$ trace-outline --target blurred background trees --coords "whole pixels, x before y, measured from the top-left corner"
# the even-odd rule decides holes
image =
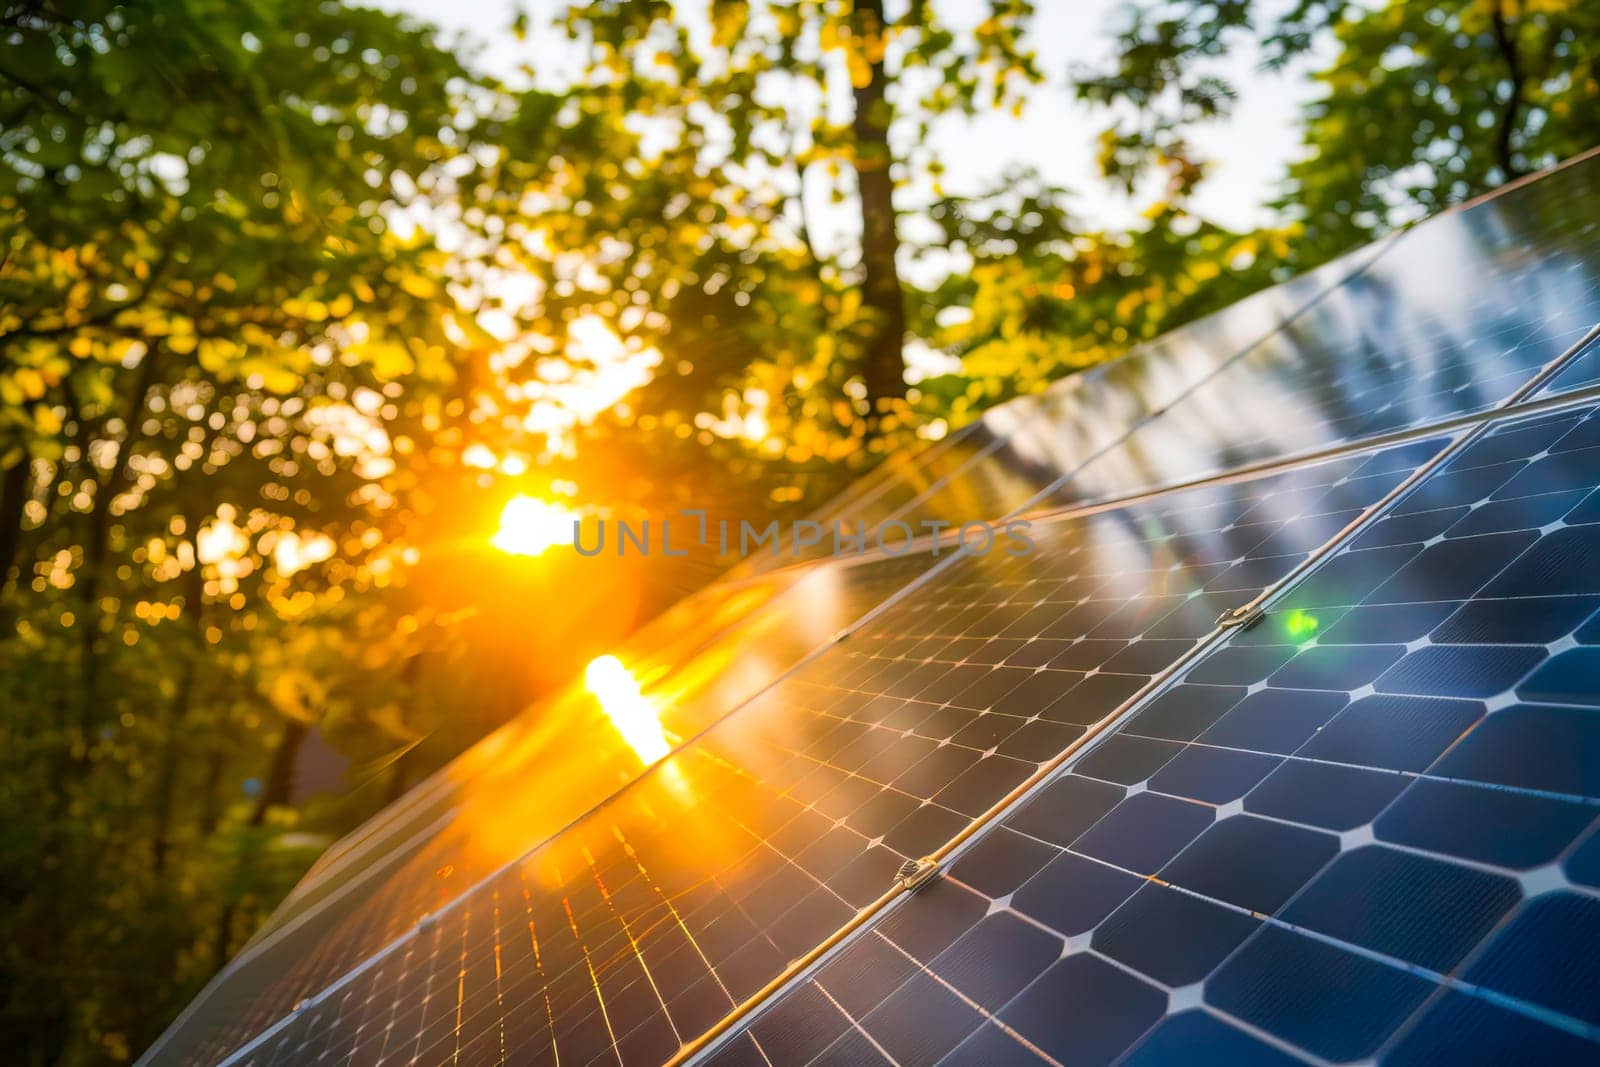
[[[1071,72],[1070,91],[1102,123],[1100,170],[1139,212],[1129,228],[1087,220],[1074,192],[1021,167],[989,189],[952,193],[926,131],[943,116],[1024,111],[1053,86],[1033,53],[1031,5],[1001,0],[955,31],[938,0],[681,5],[656,2],[575,5],[558,16],[560,84],[491,76],[468,50],[412,19],[345,5],[214,0],[12,0],[0,3],[0,962],[0,1038],[18,1063],[115,1062],[134,1057],[260,921],[327,842],[606,649],[641,619],[715,573],[715,560],[564,567],[559,553],[516,555],[489,544],[503,504],[532,497],[562,536],[567,515],[660,516],[691,505],[728,518],[800,514],[891,450],[902,449],[1417,218],[1600,141],[1600,11],[1577,0],[1142,1],[1107,31],[1104,63]],[[1222,226],[1195,207],[1211,163],[1196,146],[1238,103],[1230,55],[1249,47],[1277,77],[1318,83],[1300,128],[1305,145],[1261,228]]]

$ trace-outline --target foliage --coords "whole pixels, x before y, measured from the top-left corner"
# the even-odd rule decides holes
[[[266,777],[264,762],[283,764],[333,702],[289,651],[307,621],[385,584],[405,549],[392,535],[417,484],[419,436],[453,410],[460,344],[435,243],[392,222],[440,192],[466,150],[474,103],[463,67],[422,29],[370,11],[189,0],[151,5],[98,2],[7,5],[0,34],[0,463],[6,484],[0,518],[0,606],[16,636],[0,646],[0,664],[14,696],[1,789],[11,860],[2,901],[6,1043],[20,1061],[124,1056],[149,1042],[156,1027],[234,947],[298,871],[294,860],[240,881],[239,847],[285,820],[288,776]],[[341,633],[346,642],[385,626],[371,618]],[[256,801],[238,791],[245,775],[258,784]]]
[[[1250,0],[1162,0],[1138,5],[1117,41],[1115,60],[1109,67],[1082,73],[1079,97],[1109,107],[1117,117],[1103,138],[1107,174],[1129,184],[1152,166],[1204,171],[1186,136],[1196,125],[1229,115],[1237,94],[1224,62],[1238,50],[1253,47],[1269,70],[1301,70],[1331,51],[1332,61],[1311,71],[1320,91],[1305,111],[1303,159],[1291,167],[1278,209],[1306,227],[1290,262],[1306,270],[1365,240],[1586,150],[1600,140],[1600,8],[1580,0],[1451,0],[1360,4],[1344,0],[1298,0],[1286,6]]]

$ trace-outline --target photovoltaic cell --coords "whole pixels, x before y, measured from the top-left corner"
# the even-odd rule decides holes
[[[867,1062],[903,1059],[904,1021],[938,1011],[944,1022],[917,1052],[917,1061],[1169,1062],[1218,1055],[1230,1062],[1380,1058],[1419,1063],[1512,1056],[1532,1063],[1595,1058],[1600,1040],[1600,897],[1594,886],[1600,842],[1600,639],[1600,409],[1583,407],[1497,422],[1274,602],[1264,620],[1205,655],[960,857],[947,876],[904,901],[728,1043],[715,1062],[741,1062],[760,1050],[785,1056],[784,1000],[803,995],[834,1010],[813,1012],[810,1041],[824,1061],[847,1049]],[[867,990],[852,981],[863,970],[888,976]],[[1028,951],[992,951],[1002,938]]]

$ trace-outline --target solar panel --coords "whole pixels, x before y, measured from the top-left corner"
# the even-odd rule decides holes
[[[338,991],[336,1007],[320,1000],[268,1044],[295,1043],[290,1059],[368,1054],[358,1004],[412,1005],[459,969],[481,984],[486,970],[521,983],[527,960],[508,970],[508,940],[524,931],[527,907],[546,931],[565,914],[568,937],[590,953],[549,967],[538,988],[568,1008],[550,1021],[554,1055],[583,1062],[617,1047],[627,1059],[631,1031],[580,1021],[612,1014],[611,997],[630,997],[630,1022],[648,1032],[648,1056],[671,1051],[735,1004],[893,884],[899,865],[940,845],[1195,644],[1220,611],[1255,596],[1373,504],[1443,445],[1433,440],[1059,520],[1040,528],[1037,554],[948,557],[945,569],[666,762],[617,800],[439,909],[426,928],[413,925],[428,910],[427,887],[398,877],[296,967],[293,982],[254,1002],[280,1012],[388,945],[383,957]],[[493,1013],[473,1013],[463,984],[451,1041],[476,1049],[502,1021]],[[706,986],[700,998],[682,1003],[645,991],[660,957],[680,949],[673,989]],[[449,836],[407,871],[469,860],[471,841]],[[434,951],[404,967],[394,957],[428,935],[460,952]],[[405,1041],[443,1041],[403,1030],[427,1024],[425,1011],[398,1010]],[[614,992],[588,972],[596,953],[607,962],[594,975],[631,974]],[[493,914],[492,900],[527,893],[526,908]],[[637,891],[626,907],[611,902],[624,885]],[[301,1026],[319,1042],[299,1049]],[[989,709],[1003,700],[1015,702],[1015,713]]]
[[[1600,893],[1600,568],[1600,409],[1590,406],[1502,422],[1465,447],[1273,603],[1263,622],[1212,650],[964,854],[951,870],[782,997],[713,1061],[803,1062],[816,1055],[858,1062],[1094,1061],[1159,1062],[1213,1055],[1230,1061],[1389,1058],[1400,1061],[1593,1059],[1600,1036]]]
[[[1589,1057],[1600,1034],[1600,827],[1600,695],[1600,433],[1591,329],[1600,318],[1594,203],[1600,165],[1592,158],[1455,213],[1015,404],[862,482],[817,514],[840,519],[1033,516],[1034,552],[889,556],[761,570],[756,561],[669,614],[622,650],[613,686],[574,687],[483,744],[328,853],[268,926],[147,1055],[149,1062],[658,1062],[695,1050],[714,1063],[1275,1060]],[[906,861],[949,854],[923,889],[896,891]]]

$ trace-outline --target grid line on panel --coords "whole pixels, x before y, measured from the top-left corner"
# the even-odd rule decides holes
[[[1519,408],[1518,402],[1534,393],[1600,333],[1599,325],[1546,365],[1496,407],[1459,421],[1464,431],[1305,558],[1300,564],[1234,612],[1237,617],[1250,618],[1356,536],[1372,521],[1507,417],[1525,417],[1533,410],[1579,408],[1590,391]],[[941,867],[959,856],[962,847],[1018,809],[1050,783],[1059,770],[1135,714],[1143,702],[1221,644],[1234,627],[1220,624],[1183,655],[980,816],[926,859]],[[703,1061],[718,1050],[720,1039],[760,1012],[763,1006],[814,973],[874,919],[910,894],[907,886],[898,884],[855,916],[841,928],[712,1028],[682,1049],[672,1065]],[[1201,480],[1195,487],[1224,483],[1242,477],[1236,471]],[[1372,450],[1373,442],[1364,442],[1358,447],[1347,445],[1333,450],[1335,455]],[[1326,457],[1303,457],[1295,463],[1272,465],[1292,468],[1319,462]],[[1095,504],[1065,514],[1101,511],[1113,506]],[[1425,430],[1396,435],[1402,441],[1425,436]],[[1170,489],[1140,496],[1157,496],[1182,490]]]
[[[1137,910],[1139,895],[1176,893],[1248,919],[1256,932],[1236,939],[1224,954],[1206,964],[1206,973],[1222,977],[1221,996],[1193,997],[1179,978],[1171,978],[1171,1006],[1153,1015],[1118,1048],[1174,1050],[1171,1034],[1205,1029],[1208,1038],[1223,1039],[1206,1019],[1226,1019],[1228,1032],[1268,1037],[1251,1019],[1288,1027],[1294,1019],[1289,1002],[1241,998],[1241,977],[1253,973],[1259,991],[1264,966],[1287,967],[1296,938],[1325,946],[1329,957],[1306,964],[1314,969],[1340,959],[1349,979],[1377,989],[1385,972],[1399,1014],[1372,1001],[1366,1009],[1381,1015],[1380,1022],[1364,1021],[1371,1033],[1348,1040],[1384,1042],[1371,1048],[1337,1045],[1347,1039],[1326,1033],[1296,1033],[1300,1046],[1285,1048],[1280,1040],[1266,1042],[1295,1056],[1340,1059],[1402,1053],[1412,1059],[1450,1038],[1440,1032],[1453,1022],[1466,1031],[1508,1041],[1521,1034],[1547,1055],[1558,1042],[1600,1040],[1600,1017],[1580,1000],[1593,994],[1598,979],[1593,968],[1573,970],[1571,943],[1594,931],[1600,907],[1600,818],[1600,781],[1581,755],[1564,754],[1563,745],[1594,752],[1593,730],[1581,739],[1543,736],[1551,731],[1494,732],[1493,723],[1530,726],[1525,716],[1566,706],[1589,716],[1596,701],[1593,678],[1580,674],[1600,635],[1600,585],[1587,578],[1569,589],[1573,554],[1595,544],[1598,491],[1591,454],[1600,449],[1600,411],[1572,402],[1553,410],[1504,412],[1455,452],[1456,463],[1439,470],[1328,559],[1328,570],[1293,587],[1278,603],[1280,616],[1290,617],[1298,607],[1325,612],[1325,642],[1335,648],[1362,650],[1361,641],[1399,641],[1390,618],[1396,610],[1418,616],[1442,645],[1419,638],[1403,643],[1407,657],[1462,641],[1532,643],[1539,655],[1500,665],[1483,645],[1479,657],[1494,664],[1496,681],[1488,682],[1452,673],[1406,673],[1389,660],[1378,687],[1360,685],[1359,654],[1341,664],[1345,673],[1331,688],[1314,672],[1294,675],[1281,657],[1256,664],[1238,656],[1224,668],[1220,652],[1195,671],[1162,699],[1182,688],[1192,705],[1206,689],[1272,675],[1272,686],[1310,685],[1309,700],[1319,688],[1343,689],[1356,700],[1329,722],[1329,733],[1313,731],[1285,750],[1271,746],[1262,733],[1266,719],[1231,720],[1244,707],[1237,699],[1186,727],[1152,701],[1128,727],[1152,715],[1142,738],[1122,729],[1075,766],[1079,781],[1134,782],[1141,789],[1172,788],[1159,782],[1182,762],[1172,752],[1196,748],[1193,736],[1248,721],[1257,736],[1256,756],[1270,752],[1280,769],[1244,777],[1243,801],[1192,793],[1196,779],[1178,792],[1217,802],[1215,827],[1279,828],[1269,840],[1285,853],[1304,852],[1301,872],[1279,888],[1283,900],[1251,900],[1223,867],[1249,867],[1251,851],[1218,851],[1224,836],[1209,828],[1179,839],[1177,851],[1155,869],[1120,864],[1120,874],[1132,888],[1120,893],[1116,911],[1093,920],[1093,949],[1083,932],[1076,956],[1092,962],[1081,967],[1118,970],[1134,976],[1140,989],[1163,977],[1112,937],[1100,940],[1121,908]],[[1475,693],[1482,703],[1475,725],[1445,722],[1430,740],[1410,725],[1387,737],[1425,760],[1413,766],[1395,762],[1402,784],[1349,824],[1285,807],[1281,789],[1275,798],[1248,783],[1268,781],[1288,767],[1333,767],[1368,776],[1373,758],[1357,759],[1349,745],[1377,743],[1353,710],[1365,695],[1431,693],[1430,714],[1455,709],[1463,695]],[[1469,784],[1484,797],[1505,795],[1512,804],[1560,796],[1578,800],[1557,812],[1547,804],[1537,820],[1521,809],[1530,843],[1496,820],[1515,807],[1477,813],[1489,826],[1480,830],[1466,808],[1430,809],[1428,798],[1456,784]],[[1417,571],[1417,552],[1385,555],[1390,544],[1449,545],[1431,532],[1447,528],[1466,545],[1484,546],[1481,561],[1446,552]],[[1230,643],[1230,652],[1299,644],[1288,658],[1312,660],[1319,645],[1296,643],[1291,622],[1285,633],[1243,634]],[[970,890],[975,899],[994,898],[1012,915],[1011,887],[1042,877],[1037,860],[997,883]],[[1119,809],[1102,808],[1094,821],[1066,832],[1094,869],[1118,868],[1118,861],[1082,844]],[[1391,917],[1377,924],[1349,925],[1355,904],[1365,900],[1381,905]],[[1458,838],[1461,833],[1499,835],[1498,855],[1478,856]],[[1170,751],[1118,776],[1117,761],[1126,765],[1141,745],[1166,745]],[[1326,781],[1313,790],[1304,779],[1294,789],[1303,808],[1307,796],[1328,792],[1340,806],[1354,804]],[[1032,833],[1029,824],[1012,822],[997,828],[991,842],[1016,851],[998,835],[1015,840]],[[1020,990],[994,1006],[994,1013],[1021,1010],[1029,994]],[[1055,884],[1055,893],[1092,896],[1093,887],[1080,877],[1075,885]],[[1493,530],[1530,528],[1537,533],[1508,542]],[[981,1023],[962,1050],[996,1052],[981,1042]],[[1560,785],[1582,772],[1584,787],[1534,788],[1524,775],[1545,786]],[[1043,850],[1067,848],[1047,832],[1035,839]],[[1372,960],[1379,976],[1349,972],[1359,960]],[[1554,952],[1556,957],[1533,969],[1528,951]],[[1540,950],[1526,950],[1518,942],[1537,935],[1547,940]],[[1463,996],[1488,1005],[1469,1019]],[[1351,633],[1338,634],[1349,619],[1368,613]],[[1333,566],[1358,555],[1367,559],[1355,569]],[[1506,752],[1508,737],[1521,737],[1522,752]],[[1576,915],[1585,925],[1571,933],[1565,916]],[[1342,790],[1365,803],[1348,777]],[[1553,936],[1569,943],[1564,951],[1547,942]],[[981,879],[989,877],[980,863],[970,873]],[[1427,925],[1414,924],[1420,913],[1434,916]],[[1346,589],[1363,567],[1371,573]],[[1257,894],[1265,876],[1251,874]],[[1396,585],[1408,573],[1416,587]],[[1321,609],[1321,603],[1362,607]],[[953,892],[966,892],[955,875]],[[1204,861],[1185,865],[1186,854]],[[1504,684],[1506,696],[1489,696]],[[1512,693],[1526,704],[1507,703]],[[1428,981],[1417,987],[1407,975]],[[1544,621],[1530,631],[1535,614]],[[889,1005],[887,992],[875,1003]],[[1239,752],[1238,745],[1214,746]],[[1563,513],[1577,526],[1562,524]]]

